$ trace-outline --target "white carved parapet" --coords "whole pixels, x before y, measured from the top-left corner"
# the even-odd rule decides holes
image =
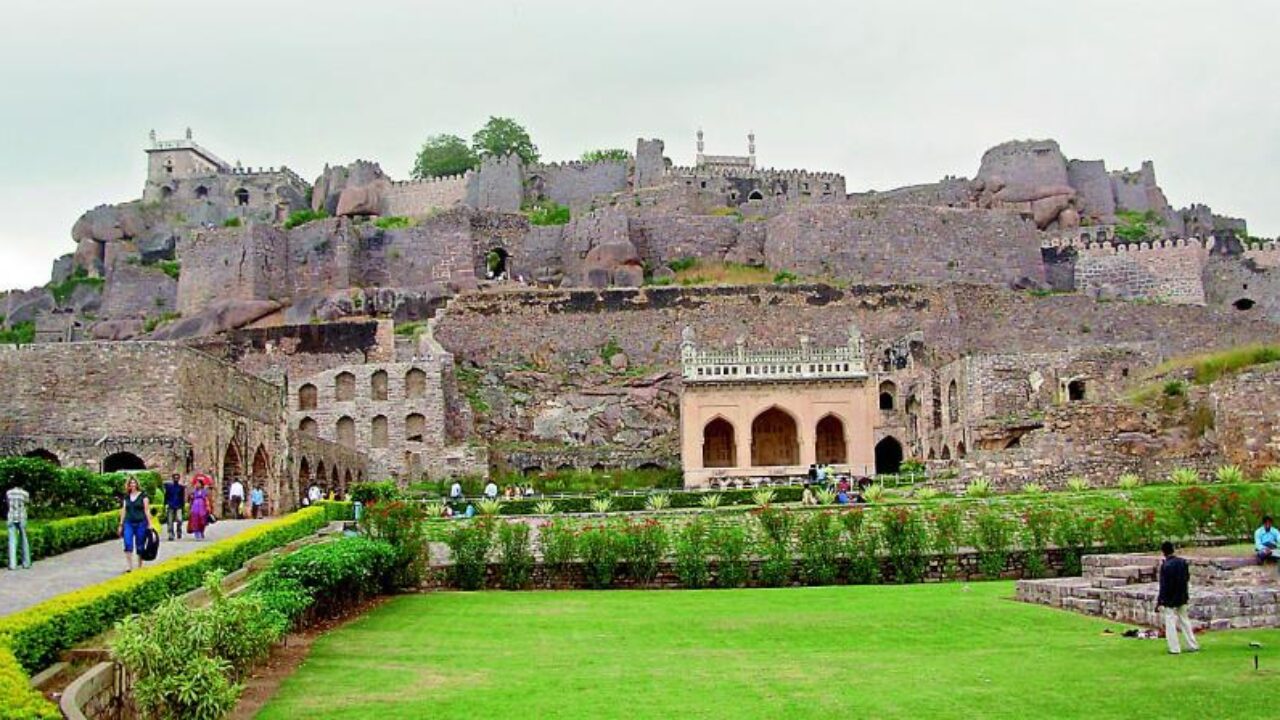
[[[862,338],[856,327],[852,327],[848,345],[832,347],[813,347],[806,338],[802,338],[800,347],[777,349],[747,349],[744,338],[740,338],[732,350],[700,350],[695,347],[693,330],[687,327],[682,336],[681,350],[682,376],[685,383],[761,382],[865,379],[868,375],[865,363]]]

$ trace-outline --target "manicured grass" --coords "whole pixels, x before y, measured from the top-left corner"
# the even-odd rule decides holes
[[[994,583],[719,591],[452,593],[404,596],[316,642],[309,658],[258,716],[264,720],[306,718],[376,718],[623,717],[627,718],[1026,717],[1247,717],[1274,703],[1280,676],[1280,630],[1208,633],[1201,654],[1167,657],[1163,641],[1133,640],[1101,632],[1120,625],[1011,601],[1012,583]],[[1261,653],[1262,672],[1253,672],[1253,653]],[[1248,649],[1250,639],[1265,643],[1262,651]]]

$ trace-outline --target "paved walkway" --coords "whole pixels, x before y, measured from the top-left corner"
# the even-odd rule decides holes
[[[122,540],[116,539],[72,551],[34,562],[30,570],[9,571],[6,564],[0,566],[0,616],[15,612],[52,597],[122,575],[125,567]],[[197,541],[185,535],[181,541],[168,542],[162,537],[158,562],[184,555],[234,535],[265,520],[221,520],[208,528],[205,541]]]

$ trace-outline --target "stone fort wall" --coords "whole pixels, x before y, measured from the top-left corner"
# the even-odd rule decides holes
[[[1106,292],[1125,299],[1147,299],[1179,304],[1202,304],[1206,302],[1202,273],[1215,240],[1192,238],[1135,243],[1081,242],[1071,239],[1056,240],[1046,245],[1060,252],[1065,248],[1074,248],[1076,252],[1075,271],[1075,286],[1078,291],[1089,293]]]
[[[427,214],[437,209],[447,209],[465,202],[468,182],[466,174],[415,181],[393,182],[381,191],[382,215],[399,216],[417,216]]]
[[[525,181],[529,193],[541,196],[576,210],[592,205],[598,196],[621,192],[628,188],[629,163],[616,161],[588,162],[569,162],[534,165],[527,170]]]

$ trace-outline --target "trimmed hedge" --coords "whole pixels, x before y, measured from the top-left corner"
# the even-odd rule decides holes
[[[525,515],[534,514],[536,504],[544,500],[554,501],[556,513],[592,513],[591,497],[567,497],[563,498],[540,498],[503,500],[500,506],[500,515]],[[611,495],[610,512],[640,511],[645,509],[647,495]],[[673,491],[668,493],[670,500],[669,508],[676,509],[701,507],[702,498],[714,493]],[[720,506],[755,505],[753,498],[754,490],[719,490]],[[803,491],[802,486],[779,486],[772,488],[776,503],[799,502]]]
[[[199,586],[209,570],[232,571],[254,556],[315,532],[329,523],[329,512],[339,512],[340,508],[317,507],[303,510],[273,522],[251,528],[230,539],[216,543],[204,549],[50,599],[15,614],[0,619],[0,647],[7,646],[27,672],[33,672],[55,661],[59,653],[79,642],[108,630],[115,622],[127,615],[147,610],[169,597],[187,592]]]
[[[63,718],[60,711],[39,692],[31,688],[29,679],[22,667],[12,653],[4,646],[0,644],[0,720],[51,720]]]
[[[29,522],[27,532],[33,561],[83,547],[118,538],[117,532],[120,513],[117,509],[101,513],[45,522],[37,521]],[[0,547],[7,547],[7,532],[0,528]]]

